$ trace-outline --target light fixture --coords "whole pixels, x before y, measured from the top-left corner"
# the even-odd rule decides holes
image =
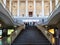
[[[46,25],[45,27],[47,28],[49,26]]]
[[[16,27],[18,26],[13,26]]]
[[[54,29],[49,29],[48,31],[53,34],[54,34]]]
[[[0,27],[2,27],[2,24],[0,24]]]

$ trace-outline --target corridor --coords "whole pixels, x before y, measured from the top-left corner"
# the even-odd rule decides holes
[[[33,26],[27,26],[25,30],[22,30],[22,31],[18,36],[14,42],[13,41],[12,45],[52,45],[50,43],[42,33],[42,32],[37,29],[37,27]]]

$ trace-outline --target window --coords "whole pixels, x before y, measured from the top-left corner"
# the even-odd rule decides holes
[[[44,1],[44,14],[45,16],[49,16],[50,10],[50,2],[48,1]]]
[[[42,15],[42,1],[36,0],[36,13],[37,17],[40,15]]]
[[[29,12],[29,17],[32,17],[33,16],[33,12]]]
[[[12,1],[12,14],[15,16],[17,16],[17,12],[18,6],[17,5],[17,1]]]
[[[54,11],[55,5],[55,0],[52,0],[52,8]]]
[[[26,12],[26,1],[22,0],[20,2],[20,8],[19,6],[20,10],[20,16],[24,17]]]
[[[6,0],[6,6],[8,9],[8,11],[10,7],[10,3],[9,0]]]

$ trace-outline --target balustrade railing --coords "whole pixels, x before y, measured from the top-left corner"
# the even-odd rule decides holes
[[[9,13],[8,17],[9,15],[14,21],[14,18],[12,12],[11,13],[8,7],[8,6],[5,5],[3,1],[4,0],[0,0],[0,2],[5,9],[7,13]]]
[[[22,25],[13,32],[11,34],[9,37],[4,37],[2,41],[3,45],[11,45],[16,38],[19,34],[21,31],[21,30],[25,28],[24,25]]]
[[[52,45],[56,44],[55,43],[55,39],[52,33],[48,32],[47,29],[46,29],[41,26],[37,24],[38,25],[36,25],[39,30],[43,33],[50,42]]]
[[[24,25],[21,25],[20,27],[16,29],[17,30],[13,32],[10,36],[10,40],[11,40],[10,44],[14,43],[13,42],[19,34],[21,31],[21,30],[25,28]]]
[[[60,1],[59,0],[57,6],[56,4],[54,9],[52,9],[52,10],[48,17],[49,19],[54,16],[52,15],[55,11],[60,5]]]

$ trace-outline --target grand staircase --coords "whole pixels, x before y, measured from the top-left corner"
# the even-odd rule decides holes
[[[47,39],[42,33],[41,31],[36,28],[38,27],[32,26],[26,26],[26,29],[21,32],[12,44],[13,45],[51,45],[49,41]]]

